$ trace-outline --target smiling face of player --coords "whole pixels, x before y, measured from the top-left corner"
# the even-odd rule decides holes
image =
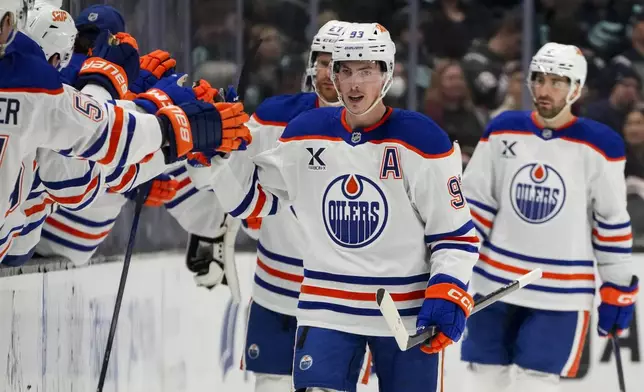
[[[318,52],[315,63],[315,78],[314,80],[316,91],[326,102],[333,103],[338,102],[338,96],[330,77],[330,71],[331,53]]]
[[[376,100],[380,99],[380,95],[385,79],[386,74],[378,63],[373,61],[342,61],[336,69],[335,79],[338,90],[341,95],[344,105],[349,111],[355,115],[359,115],[363,114],[373,105]],[[379,112],[382,110],[376,110],[380,104],[384,108],[382,101],[371,111]]]
[[[533,93],[534,101],[539,116],[546,120],[552,119],[564,110],[570,111],[570,107],[567,103],[567,99],[571,86],[570,80],[566,77],[554,74],[536,73],[532,78],[530,87]],[[566,114],[561,114],[562,121],[567,122]],[[572,96],[579,93],[579,91],[575,91]]]

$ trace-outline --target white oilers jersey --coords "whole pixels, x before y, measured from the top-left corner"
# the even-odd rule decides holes
[[[263,218],[259,232],[257,252],[257,266],[255,272],[252,299],[263,307],[279,313],[296,316],[298,299],[303,278],[303,267],[302,254],[306,246],[294,210],[289,207],[276,214]],[[286,95],[269,98],[260,105],[247,124],[253,135],[253,141],[246,152],[231,154],[227,163],[233,167],[239,162],[245,166],[252,165],[251,157],[274,148],[278,145],[281,136],[289,121],[301,113],[316,108],[318,104],[317,94],[313,93],[302,93],[293,95]],[[237,217],[239,209],[230,213]],[[256,217],[260,212],[244,216]],[[220,183],[214,183],[215,188],[221,187]]]
[[[80,157],[112,167],[133,164],[161,148],[162,137],[156,117],[128,111],[107,103],[102,103],[60,82],[60,75],[42,58],[13,50],[11,45],[0,62],[0,109],[0,178],[4,182],[0,188],[0,225],[4,220],[5,214],[18,206],[18,200],[10,195],[28,193],[29,189],[17,188],[23,185],[18,180],[22,174],[22,162],[39,147],[62,151],[66,154]],[[105,96],[105,90],[91,85],[84,88],[96,97]]]
[[[304,112],[288,124],[277,147],[252,158],[258,169],[227,166],[226,159],[215,159],[218,167],[213,176],[213,184],[222,179],[228,181],[237,180],[238,186],[219,196],[223,206],[241,217],[271,214],[290,204],[297,217],[304,240],[303,262],[304,276],[300,292],[297,315],[299,324],[323,327],[362,335],[391,336],[377,306],[375,294],[378,288],[385,287],[392,293],[408,330],[415,331],[416,318],[423,300],[430,275],[446,274],[466,283],[470,280],[473,266],[478,256],[478,241],[467,204],[461,191],[461,160],[458,145],[453,146],[444,132],[428,118],[420,114],[403,110],[389,109],[379,123],[370,128],[350,130],[346,124],[343,108],[322,108]],[[427,257],[427,245],[431,250],[431,257]]]
[[[629,285],[633,273],[630,259],[632,242],[630,220],[626,207],[626,188],[624,178],[624,143],[618,134],[604,125],[588,119],[578,118],[563,128],[556,130],[542,128],[530,112],[504,112],[491,122],[466,168],[463,181],[465,195],[471,207],[473,220],[483,241],[480,258],[474,270],[472,289],[485,295],[534,268],[543,269],[543,278],[531,285],[507,298],[507,302],[532,308],[571,311],[591,309],[597,281],[594,269],[596,260],[600,279],[622,285]]]

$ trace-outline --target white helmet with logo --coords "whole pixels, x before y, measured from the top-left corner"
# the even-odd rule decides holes
[[[65,11],[44,2],[39,2],[29,14],[28,22],[25,31],[27,35],[40,45],[43,50],[48,61],[57,53],[60,57],[60,62],[59,69],[65,68],[71,59],[75,42],[77,31],[74,21],[70,14]]]
[[[311,86],[318,95],[319,99],[328,105],[335,105],[326,101],[317,91],[316,82],[315,78],[317,73],[316,66],[316,61],[318,53],[327,53],[331,54],[333,51],[333,46],[336,41],[348,27],[352,23],[334,20],[331,20],[322,26],[314,37],[310,49],[306,73],[306,84],[310,83]],[[340,105],[339,101],[336,105]]]
[[[568,78],[570,82],[571,87],[566,98],[566,103],[571,106],[580,96],[586,81],[587,71],[587,62],[581,50],[575,46],[571,45],[565,45],[551,42],[544,45],[533,57],[530,66],[530,71],[528,77],[528,83],[532,82],[535,73],[540,73],[553,74]],[[531,94],[533,94],[531,87],[530,89]],[[579,93],[575,94],[576,90]]]
[[[0,22],[8,14],[10,14],[12,31],[8,39],[4,44],[0,42],[0,55],[2,55],[7,47],[14,40],[16,32],[24,29],[27,19],[28,10],[33,7],[33,0],[0,0]]]
[[[396,48],[387,29],[378,23],[353,23],[348,27],[340,38],[335,42],[332,58],[332,71],[331,77],[335,86],[336,82],[335,75],[339,69],[341,61],[374,61],[384,65],[385,75],[384,83],[381,90],[379,97],[364,114],[368,113],[386,94],[392,84],[394,69]],[[338,90],[340,102],[342,98]]]

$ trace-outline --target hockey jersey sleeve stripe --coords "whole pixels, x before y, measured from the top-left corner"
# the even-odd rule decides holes
[[[546,292],[552,293],[567,294],[571,294],[575,293],[582,294],[595,294],[595,288],[588,288],[580,287],[574,288],[554,287],[550,287],[532,284],[525,287],[525,289]],[[492,281],[506,285],[512,282],[512,279],[506,279],[495,275],[485,270],[478,266],[473,267],[473,272],[483,277]]]
[[[257,266],[262,269],[270,275],[278,278],[297,283],[301,283],[303,280],[303,276],[287,273],[270,267],[264,263],[257,257]]]
[[[46,216],[43,216],[38,220],[34,222],[29,223],[28,225],[23,228],[20,234],[22,236],[27,235],[37,228],[41,226],[45,221],[48,215],[44,215]]]
[[[495,215],[497,214],[497,210],[483,203],[478,201],[471,198],[466,198],[466,201],[470,204],[480,209]]]
[[[95,250],[100,244],[100,242],[94,245],[88,246],[80,245],[66,239],[60,237],[44,229],[43,230],[41,236],[53,242],[68,248],[79,251],[84,252],[91,252]]]
[[[47,219],[47,223],[52,226],[62,231],[75,237],[81,238],[89,240],[101,240],[109,234],[111,230],[108,230],[95,234],[86,233],[77,229],[67,225],[57,220],[50,216]]]
[[[632,253],[632,248],[630,247],[627,248],[621,247],[608,246],[600,245],[593,243],[593,248],[596,250],[609,253],[618,253],[625,254]]]
[[[179,197],[176,198],[165,204],[166,209],[171,209],[175,207],[184,202],[184,201],[198,193],[198,189],[191,187],[189,190]]]
[[[429,273],[405,277],[369,277],[345,275],[316,271],[305,269],[303,274],[306,278],[353,284],[391,286],[400,285],[404,285],[423,282],[426,283],[429,278]]]
[[[34,88],[0,88],[0,92],[9,93],[27,93],[34,94],[38,93],[50,95],[59,95],[65,93],[63,88],[54,89]]]
[[[469,232],[474,229],[474,225],[472,221],[468,220],[467,222],[455,231],[438,234],[430,235],[425,235],[425,243],[431,243],[436,241],[447,240],[449,239],[454,241],[456,237],[461,237]],[[469,236],[464,238],[470,238]]]
[[[92,191],[96,189],[99,183],[99,177],[94,177],[85,190],[80,194],[74,196],[70,196],[66,197],[50,195],[53,200],[60,204],[77,204],[82,201],[84,197]]]
[[[67,208],[71,211],[77,211],[82,210],[86,208],[92,203],[93,203],[100,194],[104,194],[101,192],[102,186],[100,185],[96,187],[95,187],[93,192],[91,196],[85,199],[81,204],[77,206],[73,206],[67,205],[66,208]],[[99,180],[99,185],[100,183],[100,178]]]
[[[187,170],[185,166],[181,166],[169,172],[168,175],[170,175],[176,177],[180,175],[185,173]]]
[[[521,275],[528,274],[530,270],[514,266],[495,260],[484,254],[480,254],[479,259],[480,261],[493,267],[501,270]],[[570,273],[572,274],[557,273],[544,271],[541,277],[545,279],[562,280],[582,280],[595,281],[595,274]]]
[[[599,232],[595,229],[594,228],[592,232],[594,237],[601,241],[606,242],[618,242],[630,240],[633,238],[632,233],[622,235],[614,236],[604,236],[599,234]]]
[[[120,182],[117,185],[110,188],[110,191],[115,192],[119,192],[126,188],[136,176],[138,170],[138,166],[136,165],[130,165],[127,171],[123,177],[122,177]]]
[[[127,158],[129,155],[129,151],[132,139],[133,139],[135,128],[136,130],[136,118],[130,113],[128,113],[127,131],[126,142],[123,148],[123,152],[121,155],[118,166],[126,166]]]
[[[363,316],[370,316],[381,317],[382,315],[379,309],[371,309],[357,308],[333,303],[317,302],[306,301],[300,300],[298,303],[298,309],[315,310],[329,310],[335,312]],[[402,317],[406,317],[417,316],[420,311],[420,307],[415,307],[413,308],[409,308],[399,309],[399,312]]]
[[[255,169],[251,183],[251,186],[248,192],[238,207],[231,211],[230,210],[230,215],[234,217],[239,217],[250,207],[253,202],[255,198],[255,191],[257,187],[259,190],[258,183],[258,171],[256,167]],[[267,197],[264,195],[264,199]]]
[[[258,242],[257,248],[259,252],[266,256],[266,257],[278,262],[298,267],[303,267],[303,260],[290,257],[282,255],[272,252],[268,250],[263,246],[261,242]]]
[[[124,116],[124,112],[122,108],[118,106],[114,106],[115,119],[110,136],[108,143],[108,148],[107,153],[104,158],[98,160],[98,163],[103,164],[108,164],[112,163],[116,155],[118,148],[123,128]]]
[[[464,251],[470,253],[478,253],[478,247],[471,245],[464,244],[444,243],[439,243],[431,248],[431,252],[436,252],[442,250],[459,250]]]
[[[267,290],[278,294],[297,299],[299,296],[299,292],[294,291],[273,285],[263,280],[255,273],[254,279],[255,283],[259,286]]]
[[[51,199],[47,198],[39,204],[31,207],[27,209],[25,209],[24,213],[26,217],[29,217],[44,210],[47,206],[54,203],[55,202]]]
[[[42,179],[38,176],[43,185],[47,188],[51,190],[58,190],[71,188],[76,187],[85,186],[91,182],[92,178],[93,170],[95,163],[93,162],[89,162],[89,170],[81,177],[59,181],[46,181]]]
[[[491,229],[493,225],[492,221],[489,220],[484,218],[473,210],[470,211],[472,217],[483,226],[488,228]]]
[[[116,219],[111,219],[104,221],[91,221],[87,219],[75,215],[68,212],[65,209],[61,208],[55,212],[59,215],[73,222],[78,223],[87,227],[97,228],[104,227],[110,225],[115,222]]]
[[[257,184],[258,193],[258,197],[253,210],[247,218],[254,218],[258,217],[260,213],[263,209],[266,202],[267,197],[260,184]]]
[[[603,229],[612,230],[622,229],[631,226],[631,222],[630,221],[622,223],[612,224],[605,223],[599,220],[594,216],[593,215],[593,220],[596,222],[598,227]]]
[[[479,226],[475,223],[474,224],[475,228],[478,233],[483,240],[487,240],[487,233]]]
[[[9,231],[5,236],[4,238],[0,239],[0,247],[7,243],[12,238],[20,234],[20,232],[23,228],[23,225],[18,225],[9,230]]]
[[[310,295],[335,298],[348,300],[363,301],[376,301],[376,293],[350,291],[335,289],[319,287],[307,285],[301,285],[301,293]],[[425,290],[419,290],[405,293],[391,293],[391,296],[394,301],[407,301],[423,299],[425,296]]]
[[[594,267],[594,260],[573,260],[553,259],[549,259],[536,257],[525,255],[504,249],[497,246],[486,240],[483,245],[488,248],[495,252],[504,256],[528,262],[554,265],[563,266],[571,266]]]

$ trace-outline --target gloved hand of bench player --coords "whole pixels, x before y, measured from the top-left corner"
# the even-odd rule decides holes
[[[630,286],[622,286],[607,282],[602,284],[600,288],[601,303],[598,309],[599,320],[597,329],[600,336],[610,336],[612,332],[616,330],[618,335],[630,326],[635,309],[635,300],[639,290],[638,277],[633,275]]]
[[[250,117],[244,112],[242,103],[228,104],[218,104],[214,105],[197,100],[177,106],[171,106],[160,109],[157,113],[164,135],[164,153],[167,163],[178,161],[190,153],[201,153],[212,154],[217,151],[226,153],[238,148],[244,141],[247,145],[252,140],[249,129],[244,125]]]
[[[162,50],[156,50],[148,54],[141,56],[139,64],[140,69],[138,78],[130,84],[130,91],[135,94],[140,94],[150,89],[162,79],[175,73],[176,61],[175,59],[171,57],[170,53]]]
[[[445,274],[438,274],[431,277],[425,293],[425,298],[418,316],[416,325],[418,333],[431,326],[436,326],[438,333],[426,344],[421,345],[421,351],[430,354],[438,353],[451,344],[459,340],[465,328],[466,320],[472,310],[474,302],[472,298],[467,292],[466,286],[458,280]]]
[[[85,60],[78,75],[75,86],[79,90],[89,84],[97,84],[106,89],[114,99],[124,99],[128,91],[129,83],[136,80],[139,74],[139,55],[137,41],[127,33],[119,33],[114,36],[107,31],[103,31],[98,36],[92,49],[90,57]]]
[[[144,205],[146,206],[157,207],[161,206],[170,201],[174,198],[177,192],[179,185],[178,181],[173,176],[162,173],[153,179],[151,186]],[[135,200],[138,191],[138,187],[123,194],[130,200]]]

